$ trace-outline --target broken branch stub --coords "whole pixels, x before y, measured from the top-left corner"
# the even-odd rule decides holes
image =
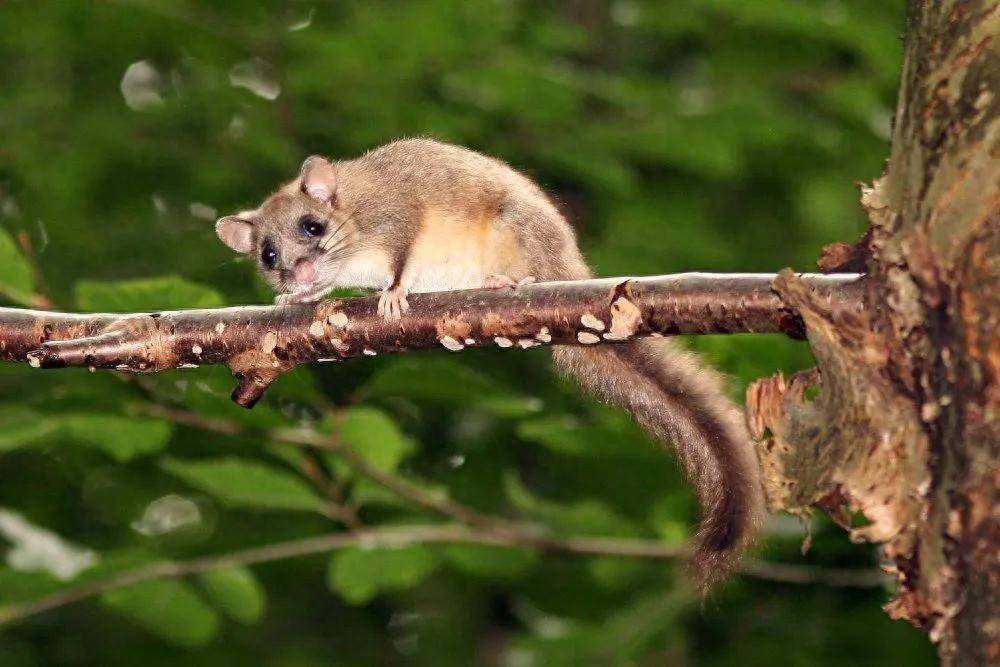
[[[846,510],[862,512],[868,522],[862,526],[845,525],[854,541],[884,542],[888,551],[909,549],[909,529],[919,516],[920,491],[929,484],[925,462],[929,446],[911,399],[899,392],[887,364],[888,347],[862,311],[831,311],[803,281],[790,272],[782,272],[775,281],[775,290],[802,315],[819,369],[798,373],[787,379],[781,373],[754,382],[747,391],[748,424],[756,441],[769,510],[806,514],[814,504],[824,506],[835,520],[844,519]],[[819,390],[814,398],[807,393],[814,388]]]
[[[691,273],[644,278],[618,278],[532,284],[504,290],[472,290],[411,295],[411,311],[398,321],[386,321],[376,314],[377,296],[288,306],[259,306],[114,315],[82,315],[0,308],[0,360],[26,361],[36,367],[82,366],[144,372],[206,364],[227,364],[239,380],[232,399],[250,408],[277,377],[298,365],[410,350],[445,348],[454,351],[476,346],[524,349],[544,344],[606,344],[643,336],[720,333],[781,333],[801,339],[804,323],[770,287],[774,274],[711,274]],[[834,312],[858,310],[863,280],[856,274],[802,275],[801,280],[813,287],[817,299]]]

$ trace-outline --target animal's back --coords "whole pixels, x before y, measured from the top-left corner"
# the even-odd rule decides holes
[[[365,184],[364,200],[377,204],[366,209],[380,209],[383,215],[413,217],[425,220],[428,211],[466,221],[471,226],[486,221],[501,239],[513,234],[521,251],[503,253],[510,265],[505,267],[503,256],[489,270],[518,279],[531,275],[539,280],[577,279],[590,276],[590,271],[578,249],[575,233],[551,199],[531,180],[504,162],[463,147],[425,138],[411,138],[398,140],[374,149],[355,159],[341,164],[347,176],[342,182]],[[397,206],[410,209],[403,213]]]
[[[703,589],[727,575],[754,533],[764,511],[758,469],[740,413],[724,396],[721,378],[668,341],[640,340],[604,347],[557,346],[554,350],[555,365],[599,398],[628,410],[653,437],[673,443],[683,466],[696,487],[703,512],[702,524],[697,536],[692,561],[697,581]],[[502,263],[490,269],[517,279],[528,273],[542,280],[589,278],[591,272],[578,249],[574,232],[550,200],[533,182],[503,162],[460,147],[425,139],[401,140],[375,150],[362,158],[383,175],[400,177],[400,187],[421,201],[460,208],[471,202],[486,202],[487,210],[496,210],[495,224],[518,235],[507,266]]]

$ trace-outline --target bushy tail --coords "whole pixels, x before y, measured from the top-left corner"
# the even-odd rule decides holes
[[[763,499],[758,466],[743,420],[737,409],[724,396],[719,375],[702,365],[693,354],[680,350],[666,340],[647,339],[598,347],[559,346],[553,350],[557,367],[599,398],[628,410],[645,430],[658,439],[673,443],[678,456],[695,487],[701,505],[702,518],[691,557],[694,578],[703,592],[727,575],[737,563],[741,551],[753,537],[763,512]]]

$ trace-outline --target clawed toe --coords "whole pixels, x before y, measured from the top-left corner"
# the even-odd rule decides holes
[[[398,287],[384,289],[380,296],[377,309],[377,313],[386,320],[391,321],[400,319],[404,313],[408,312],[409,306],[405,290]]]
[[[484,284],[484,289],[496,290],[516,287],[517,283],[508,276],[501,274],[489,274],[485,277]]]
[[[278,295],[275,300],[275,304],[279,306],[317,302],[322,298],[323,294],[310,292],[311,293],[286,293]]]
[[[527,285],[535,282],[535,276],[527,276],[518,281],[515,281],[507,275],[501,274],[488,274],[484,281],[484,289],[497,290],[511,288],[515,288],[519,286]]]

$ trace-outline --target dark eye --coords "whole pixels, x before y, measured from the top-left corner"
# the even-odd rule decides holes
[[[325,232],[326,226],[325,224],[314,217],[309,215],[305,215],[299,219],[299,226],[301,233],[308,237],[319,237]]]
[[[261,262],[269,269],[273,269],[277,261],[278,256],[276,251],[270,241],[266,241],[262,246],[261,255]]]

